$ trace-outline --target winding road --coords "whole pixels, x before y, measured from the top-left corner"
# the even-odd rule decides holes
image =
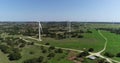
[[[102,36],[105,41],[104,48],[100,51],[95,53],[91,53],[90,51],[90,55],[86,57],[95,56],[97,56],[105,59],[110,63],[117,62],[115,63],[120,63],[119,61],[109,58],[108,58],[100,54],[105,51],[107,46],[108,41],[106,37],[99,31],[101,30],[98,30],[98,33]]]
[[[108,41],[106,37],[102,34],[100,30],[98,30],[98,32],[101,36],[101,38],[102,36],[105,41],[104,47],[101,51],[94,53],[90,52],[89,51],[90,55],[85,57],[87,58],[91,56],[95,56],[106,59],[109,63],[114,63],[112,62],[119,63],[120,63],[119,61],[109,58],[108,58],[100,54],[105,51],[107,46]],[[84,52],[81,50],[73,49],[69,48],[55,47],[56,48],[60,48],[65,50],[69,50],[79,52]],[[51,47],[49,45],[45,45],[35,42],[34,45],[40,46]],[[38,41],[40,40],[37,39],[32,37],[26,36],[27,39],[28,38],[32,39]],[[23,37],[19,37],[22,38],[24,41],[29,42],[31,41],[29,40],[27,40],[24,38],[25,36]]]

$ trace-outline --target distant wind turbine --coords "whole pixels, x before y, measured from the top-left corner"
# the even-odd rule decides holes
[[[68,21],[68,32],[71,32],[71,23],[72,22]]]
[[[67,26],[68,24],[68,26],[69,38],[71,38],[70,34],[72,30],[71,29],[71,21],[68,21]]]
[[[41,36],[42,27],[40,21],[39,22],[39,41],[42,41]]]

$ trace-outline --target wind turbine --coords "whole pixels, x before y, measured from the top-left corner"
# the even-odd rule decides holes
[[[39,41],[42,41],[41,36],[42,27],[40,21],[39,22]]]
[[[72,30],[71,29],[71,22],[69,20],[67,24],[68,26],[69,37],[70,39],[70,34]]]

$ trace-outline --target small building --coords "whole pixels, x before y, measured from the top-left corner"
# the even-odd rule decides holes
[[[89,56],[88,58],[92,60],[95,60],[97,58],[94,56]]]

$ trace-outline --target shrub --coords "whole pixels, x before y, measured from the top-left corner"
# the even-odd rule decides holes
[[[88,50],[89,52],[93,52],[95,50],[93,48],[89,48]]]
[[[55,53],[49,53],[47,57],[51,57],[50,58],[55,56]]]
[[[48,50],[44,49],[43,48],[42,53],[46,53],[47,51]]]
[[[20,48],[25,47],[25,44],[23,43],[19,46]]]
[[[104,55],[111,58],[111,57],[115,57],[113,56],[115,55],[108,52],[105,52]]]
[[[120,53],[117,53],[116,57],[120,57]]]
[[[54,50],[56,48],[54,46],[50,46],[49,49],[50,50]]]
[[[45,45],[50,45],[50,43],[45,43]]]
[[[56,53],[63,53],[63,50],[59,48],[60,49],[56,49],[55,52]]]
[[[45,57],[41,56],[37,59],[37,62],[42,62],[44,58]]]
[[[20,53],[12,53],[8,55],[10,61],[11,59],[11,61],[14,60],[18,60],[22,57]]]
[[[83,57],[88,55],[90,54],[86,51],[85,51],[81,53],[77,56],[79,57]]]
[[[29,59],[24,61],[23,63],[37,63],[37,58],[32,58],[34,59]]]
[[[6,53],[10,53],[11,51],[11,50],[8,46],[4,45],[0,45],[0,48],[2,52],[6,54]]]
[[[34,54],[34,52],[32,51],[30,52],[28,53],[30,54]]]
[[[82,35],[78,35],[77,39],[78,38],[83,38],[83,36]]]

